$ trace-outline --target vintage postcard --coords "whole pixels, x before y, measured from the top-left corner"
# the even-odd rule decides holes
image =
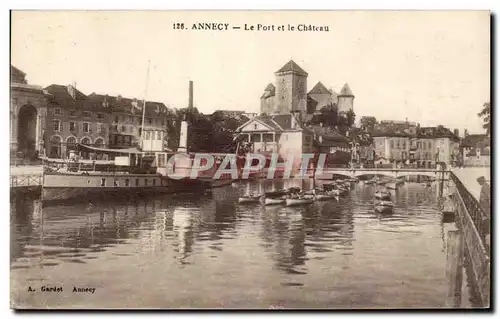
[[[490,11],[11,11],[10,122],[10,304],[13,309],[407,309],[490,308],[490,49]]]

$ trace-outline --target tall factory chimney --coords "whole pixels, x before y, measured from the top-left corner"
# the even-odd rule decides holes
[[[188,108],[191,109],[193,108],[193,81],[189,81],[189,97]]]
[[[189,126],[188,122],[186,118],[184,118],[181,123],[180,132],[179,144],[178,148],[178,152],[187,152],[188,134]],[[193,81],[189,81],[189,94],[188,109],[192,110],[193,106]]]

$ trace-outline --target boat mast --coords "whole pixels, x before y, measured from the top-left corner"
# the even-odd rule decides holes
[[[147,71],[146,84],[143,102],[142,113],[141,135],[141,149],[144,149],[144,128],[145,118],[146,104],[146,100],[148,88],[149,76],[150,64],[150,60],[148,60],[148,66]]]

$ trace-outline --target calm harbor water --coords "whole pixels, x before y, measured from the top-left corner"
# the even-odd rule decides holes
[[[239,194],[275,189],[306,181],[266,181],[242,183],[218,189],[211,196],[177,195],[144,198],[136,201],[115,201],[77,204],[41,208],[39,199],[19,199],[11,204],[11,302],[13,306],[23,308],[259,308],[444,308],[447,293],[446,272],[446,232],[456,226],[452,223],[443,223],[437,204],[436,185],[426,188],[417,183],[406,183],[393,192],[396,206],[393,215],[378,215],[373,210],[373,196],[376,186],[356,184],[350,194],[337,200],[316,203],[302,207],[265,207],[258,204],[238,205],[237,200]],[[464,279],[462,307],[471,307],[473,303],[466,275]],[[62,287],[63,292],[40,292],[41,287]],[[72,292],[74,288],[95,288],[94,292]]]

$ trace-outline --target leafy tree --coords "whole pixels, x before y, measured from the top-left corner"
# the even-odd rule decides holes
[[[371,116],[362,116],[360,120],[360,125],[362,129],[368,132],[373,132],[375,128],[375,127],[378,123],[377,119],[375,117]]]
[[[483,118],[483,127],[486,131],[486,133],[489,137],[490,135],[491,130],[490,126],[491,112],[491,103],[489,102],[485,102],[482,107],[482,108],[481,112],[478,113],[478,116]]]
[[[354,125],[356,116],[353,110],[351,108],[346,114],[346,123],[349,128],[353,127]]]

